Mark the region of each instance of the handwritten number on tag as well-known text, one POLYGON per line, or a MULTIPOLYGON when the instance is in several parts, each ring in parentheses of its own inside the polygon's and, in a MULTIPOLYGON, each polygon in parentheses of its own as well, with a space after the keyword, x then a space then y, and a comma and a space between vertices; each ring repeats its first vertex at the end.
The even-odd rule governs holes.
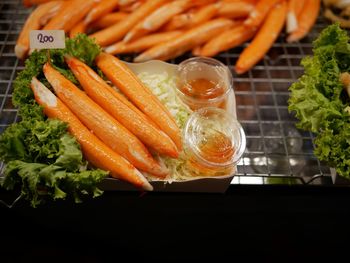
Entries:
POLYGON ((50 36, 44 35, 40 33, 41 34, 38 34, 37 38, 40 43, 45 43, 50 42, 51 44, 54 40, 53 36, 50 36))

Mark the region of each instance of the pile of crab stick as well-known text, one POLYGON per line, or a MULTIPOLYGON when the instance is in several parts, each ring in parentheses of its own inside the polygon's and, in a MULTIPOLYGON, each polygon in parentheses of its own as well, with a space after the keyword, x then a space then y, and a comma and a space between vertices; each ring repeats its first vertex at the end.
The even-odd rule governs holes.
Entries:
POLYGON ((202 56, 213 57, 220 53, 248 42, 250 43, 239 56, 235 66, 235 71, 239 74, 245 73, 261 60, 271 47, 285 26, 287 34, 286 41, 291 42, 298 41, 307 35, 315 22, 320 10, 320 0, 68 0, 55 1, 45 0, 23 0, 23 4, 28 7, 34 6, 34 9, 26 21, 15 48, 15 53, 20 59, 24 59, 30 51, 29 46, 29 31, 33 29, 62 29, 71 37, 79 33, 84 33, 96 39, 97 43, 108 53, 115 55, 126 53, 136 53, 135 62, 141 62, 154 59, 161 60, 169 60, 190 51, 195 56, 202 56))
POLYGON ((144 174, 163 180, 169 173, 168 169, 154 156, 155 153, 172 158, 178 158, 182 145, 181 133, 174 119, 169 112, 158 99, 138 78, 124 63, 114 56, 106 53, 100 53, 95 60, 98 67, 114 85, 118 86, 120 93, 111 86, 91 68, 83 62, 71 56, 65 56, 65 61, 82 87, 83 91, 65 77, 48 62, 43 67, 43 74, 52 87, 52 92, 44 84, 34 77, 30 83, 36 100, 43 108, 44 113, 50 118, 57 118, 67 123, 69 132, 76 138, 80 145, 85 158, 96 167, 109 171, 111 176, 126 181, 141 189, 152 190, 151 186, 144 174))

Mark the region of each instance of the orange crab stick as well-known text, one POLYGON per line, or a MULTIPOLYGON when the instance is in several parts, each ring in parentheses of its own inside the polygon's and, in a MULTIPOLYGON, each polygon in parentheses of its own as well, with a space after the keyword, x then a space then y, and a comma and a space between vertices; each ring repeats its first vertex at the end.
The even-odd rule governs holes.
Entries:
POLYGON ((302 10, 306 1, 307 0, 289 0, 288 3, 288 8, 286 25, 286 29, 287 33, 290 33, 296 30, 298 26, 297 18, 302 10))
POLYGON ((216 55, 221 52, 235 47, 247 41, 253 37, 255 33, 255 30, 242 24, 238 24, 238 25, 233 27, 233 28, 223 32, 216 37, 209 41, 199 50, 197 55, 211 57, 216 55))
POLYGON ((158 29, 167 22, 174 16, 184 11, 191 6, 191 0, 177 0, 179 1, 174 1, 166 4, 157 9, 144 19, 133 27, 126 35, 123 40, 125 42, 129 42, 145 35, 158 29))
POLYGON ((131 183, 137 187, 149 191, 153 190, 153 188, 142 174, 126 160, 106 145, 84 126, 76 116, 70 111, 68 107, 40 82, 34 77, 31 82, 31 86, 36 100, 42 107, 43 105, 45 115, 51 118, 56 118, 68 124, 68 130, 76 139, 81 146, 85 158, 95 166, 102 169, 110 172, 111 176, 131 183))
POLYGON ((93 22, 107 14, 114 10, 118 5, 119 4, 119 0, 101 0, 86 16, 84 20, 84 24, 89 24, 93 22))
POLYGON ((44 74, 46 78, 52 86, 56 94, 79 119, 100 139, 107 145, 126 159, 137 168, 159 177, 164 177, 167 173, 152 157, 144 145, 129 131, 91 99, 82 91, 62 75, 50 65, 46 63, 43 68, 44 74))
MULTIPOLYGON (((69 2, 67 1, 56 1, 57 3, 57 5, 53 8, 49 10, 40 18, 40 23, 41 27, 44 27, 48 22, 50 20, 65 7, 65 5, 69 4, 69 2)), ((42 5, 41 3, 40 7, 42 5)))
POLYGON ((87 31, 87 26, 85 25, 83 21, 81 21, 72 28, 69 33, 69 37, 72 38, 76 36, 77 34, 81 33, 85 33, 86 29, 87 31))
POLYGON ((314 24, 317 18, 320 8, 320 0, 307 0, 302 11, 301 12, 298 18, 298 25, 297 29, 292 32, 287 38, 287 42, 294 42, 299 40, 306 36, 306 35, 310 30, 314 24))
POLYGON ((253 5, 247 2, 241 1, 238 1, 234 2, 219 2, 218 5, 219 5, 218 10, 218 15, 219 17, 232 18, 230 19, 237 18, 243 18, 249 16, 249 14, 253 11, 254 7, 253 5))
MULTIPOLYGON (((23 0, 23 5, 27 7, 30 7, 34 5, 38 5, 53 1, 54 0, 23 0)), ((60 0, 63 1, 65 0, 60 0)))
POLYGON ((118 54, 136 52, 140 52, 152 47, 160 43, 168 41, 173 39, 179 36, 184 32, 179 30, 177 31, 172 31, 156 33, 145 36, 138 39, 129 43, 125 43, 124 41, 121 41, 117 43, 107 47, 104 49, 106 53, 113 54, 118 54))
POLYGON ((117 23, 126 18, 129 14, 124 12, 115 12, 106 15, 97 20, 93 23, 90 25, 94 28, 101 29, 101 28, 105 28, 117 23))
POLYGON ((186 26, 187 28, 191 28, 199 25, 203 23, 208 21, 215 16, 216 16, 219 10, 219 4, 215 3, 213 4, 205 5, 201 7, 195 12, 194 11, 193 16, 190 17, 190 21, 189 22, 186 26))
POLYGON ((65 59, 69 67, 80 83, 89 97, 91 98, 115 118, 135 135, 145 144, 160 153, 172 157, 177 158, 179 154, 177 150, 176 146, 168 136, 158 128, 151 123, 144 114, 135 107, 130 108, 130 104, 126 105, 123 100, 119 99, 123 96, 113 89, 90 68, 85 64, 77 59, 72 57, 66 56, 65 59))
POLYGON ((266 17, 273 8, 278 2, 281 2, 281 0, 259 0, 257 4, 254 9, 250 14, 248 18, 245 22, 246 25, 248 26, 255 27, 259 27, 263 22, 266 17))
POLYGON ((66 6, 55 15, 43 29, 48 30, 60 29, 66 31, 64 32, 69 32, 91 9, 95 4, 95 0, 71 0, 66 6))
POLYGON ((112 83, 118 87, 134 104, 166 133, 173 141, 176 145, 179 151, 182 149, 182 143, 180 131, 170 113, 152 92, 146 87, 143 84, 131 70, 117 58, 112 55, 106 53, 102 53, 96 57, 97 66, 98 66, 112 83))
POLYGON ((53 9, 62 4, 60 1, 53 1, 41 5, 36 8, 29 16, 26 21, 23 27, 17 40, 15 48, 15 52, 16 56, 20 59, 24 59, 27 55, 29 51, 29 33, 31 30, 35 30, 40 29, 41 25, 40 24, 40 18, 53 9))
POLYGON ((283 1, 272 9, 267 17, 265 21, 252 41, 248 47, 244 49, 239 58, 236 64, 235 69, 238 74, 241 74, 247 71, 257 63, 265 54, 271 47, 278 36, 283 27, 285 21, 287 10, 287 5, 285 1, 283 1))
POLYGON ((172 19, 163 26, 161 30, 164 31, 170 31, 184 28, 188 26, 191 22, 193 18, 194 14, 193 10, 189 10, 188 12, 180 14, 177 15, 172 17, 172 19))
POLYGON ((224 31, 228 29, 235 24, 232 20, 223 18, 218 18, 209 21, 199 26, 193 28, 185 32, 184 34, 177 38, 167 42, 161 43, 147 50, 138 56, 133 60, 136 62, 141 62, 153 59, 167 60, 173 58, 190 50, 197 46, 202 44, 213 38, 224 31))
POLYGON ((143 4, 137 9, 128 16, 127 19, 122 20, 116 24, 113 25, 102 30, 98 31, 90 36, 93 38, 95 38, 97 43, 102 46, 106 46, 121 40, 128 31, 139 22, 163 4, 170 0, 149 0, 143 4))

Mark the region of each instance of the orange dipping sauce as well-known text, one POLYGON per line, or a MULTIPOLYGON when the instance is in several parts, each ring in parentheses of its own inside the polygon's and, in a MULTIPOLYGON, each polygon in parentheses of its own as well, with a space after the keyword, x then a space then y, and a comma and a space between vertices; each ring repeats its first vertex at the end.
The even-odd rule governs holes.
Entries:
POLYGON ((177 88, 178 94, 182 101, 189 106, 193 111, 204 107, 212 107, 225 108, 227 99, 232 83, 232 76, 228 68, 223 64, 221 62, 211 58, 195 57, 184 61, 179 64, 178 73, 178 79, 177 88))
POLYGON ((232 159, 233 156, 235 152, 233 144, 231 140, 226 135, 219 131, 216 131, 216 134, 211 135, 207 137, 199 147, 201 151, 203 157, 208 161, 216 163, 225 163, 232 159))
POLYGON ((202 108, 192 113, 184 128, 184 152, 186 156, 186 161, 185 165, 192 176, 206 176, 210 177, 225 176, 233 174, 236 164, 244 152, 245 146, 245 134, 240 124, 228 114, 225 110, 213 107, 202 108))
MULTIPOLYGON (((234 157, 235 151, 232 141, 224 134, 218 131, 214 134, 206 135, 205 134, 199 145, 199 149, 201 157, 207 161, 213 163, 219 164, 223 164, 228 162, 234 157)), ((190 165, 192 171, 196 174, 205 174, 208 176, 218 176, 222 175, 229 174, 233 171, 233 166, 229 166, 218 168, 207 164, 200 161, 196 158, 192 157, 187 165, 190 165)))
POLYGON ((225 93, 225 89, 224 88, 213 81, 204 78, 200 78, 198 79, 194 79, 189 81, 187 85, 182 86, 182 87, 181 91, 187 95, 192 97, 196 99, 212 99, 221 96, 225 93))

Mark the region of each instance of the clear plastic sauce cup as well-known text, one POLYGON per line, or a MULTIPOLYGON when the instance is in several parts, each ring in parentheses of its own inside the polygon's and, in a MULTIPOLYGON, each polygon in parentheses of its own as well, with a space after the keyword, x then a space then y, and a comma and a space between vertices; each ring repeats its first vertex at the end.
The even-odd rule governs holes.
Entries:
POLYGON ((206 176, 211 177, 231 175, 235 170, 235 166, 240 159, 246 147, 246 139, 244 131, 239 122, 231 115, 222 109, 213 107, 205 107, 193 112, 186 124, 184 130, 184 149, 186 156, 186 165, 193 176, 206 176))
POLYGON ((195 110, 204 107, 216 107, 225 108, 227 97, 233 85, 233 80, 232 75, 227 66, 219 61, 212 58, 200 57, 194 57, 181 62, 178 67, 177 91, 180 98, 186 104, 193 110, 195 110))

